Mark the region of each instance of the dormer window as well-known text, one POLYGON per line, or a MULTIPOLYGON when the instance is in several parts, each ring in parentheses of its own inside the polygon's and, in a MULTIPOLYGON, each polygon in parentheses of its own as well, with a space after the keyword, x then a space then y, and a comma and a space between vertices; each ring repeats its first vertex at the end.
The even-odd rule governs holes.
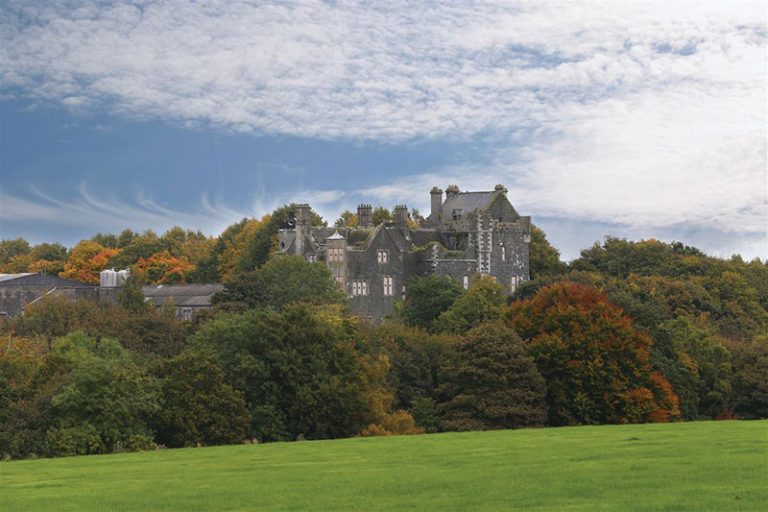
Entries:
POLYGON ((463 209, 454 209, 452 212, 452 219, 455 221, 461 220, 463 216, 463 209))
POLYGON ((388 262, 388 251, 384 250, 378 250, 377 253, 377 262, 380 264, 387 264, 388 262))

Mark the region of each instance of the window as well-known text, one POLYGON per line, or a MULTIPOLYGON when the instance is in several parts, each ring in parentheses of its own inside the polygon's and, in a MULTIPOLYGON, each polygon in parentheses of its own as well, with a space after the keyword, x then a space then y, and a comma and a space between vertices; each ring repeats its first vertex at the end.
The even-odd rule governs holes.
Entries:
POLYGON ((328 262, 332 262, 336 261, 339 262, 343 261, 344 250, 340 248, 332 248, 328 250, 328 262))
POLYGON ((463 209, 454 209, 452 212, 452 220, 456 221, 460 220, 463 216, 463 209))
POLYGON ((518 276, 512 276, 511 279, 511 290, 513 293, 516 289, 518 282, 518 276))
POLYGON ((193 309, 190 307, 184 307, 182 308, 181 309, 181 317, 182 319, 187 321, 191 321, 193 316, 193 309))
POLYGON ((312 263, 317 262, 317 257, 315 254, 311 254, 307 256, 307 261, 308 261, 312 263))
POLYGON ((464 277, 463 275, 463 287, 464 289, 468 289, 469 287, 469 280, 470 282, 469 276, 465 275, 464 277))
POLYGON ((502 261, 506 261, 506 252, 505 247, 503 244, 501 247, 501 259, 502 261))
POLYGON ((367 282, 363 281, 353 281, 351 285, 351 292, 352 296, 368 296, 368 286, 367 282))
POLYGON ((388 263, 388 251, 384 250, 378 250, 377 253, 377 260, 379 264, 384 264, 388 263))
POLYGON ((392 296, 393 294, 393 278, 390 276, 384 276, 383 281, 383 291, 384 296, 392 296))

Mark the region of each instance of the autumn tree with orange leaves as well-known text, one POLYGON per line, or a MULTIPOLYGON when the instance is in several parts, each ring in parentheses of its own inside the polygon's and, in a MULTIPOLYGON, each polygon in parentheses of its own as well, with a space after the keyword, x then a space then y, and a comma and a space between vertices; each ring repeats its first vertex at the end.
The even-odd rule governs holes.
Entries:
POLYGON ((661 422, 679 419, 678 399, 667 380, 659 373, 653 372, 649 360, 652 341, 649 337, 635 330, 629 317, 625 315, 622 309, 610 303, 605 294, 591 287, 570 282, 561 282, 542 289, 531 299, 514 303, 506 310, 505 319, 527 342, 529 351, 547 382, 547 396, 549 423, 553 425, 616 423, 661 422))
POLYGON ((177 284, 184 283, 187 275, 195 270, 195 265, 191 263, 184 257, 178 257, 172 256, 168 250, 164 250, 150 256, 149 258, 140 258, 136 264, 136 269, 140 272, 144 273, 152 283, 159 284, 177 284))
POLYGON ((99 273, 108 267, 111 259, 118 255, 120 251, 119 249, 106 248, 97 242, 89 240, 85 240, 80 242, 73 248, 68 260, 59 276, 63 278, 73 279, 88 283, 95 284, 99 284, 99 273))

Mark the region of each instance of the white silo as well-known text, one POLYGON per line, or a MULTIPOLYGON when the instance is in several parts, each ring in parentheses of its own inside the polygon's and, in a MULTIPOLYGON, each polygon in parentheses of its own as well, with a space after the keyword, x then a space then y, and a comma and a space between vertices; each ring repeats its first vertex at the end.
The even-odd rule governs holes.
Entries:
POLYGON ((125 285, 127 281, 131 274, 130 270, 128 269, 124 269, 117 272, 117 286, 120 287, 125 285))
POLYGON ((117 272, 113 269, 108 269, 100 272, 100 287, 105 288, 113 288, 117 286, 117 272))

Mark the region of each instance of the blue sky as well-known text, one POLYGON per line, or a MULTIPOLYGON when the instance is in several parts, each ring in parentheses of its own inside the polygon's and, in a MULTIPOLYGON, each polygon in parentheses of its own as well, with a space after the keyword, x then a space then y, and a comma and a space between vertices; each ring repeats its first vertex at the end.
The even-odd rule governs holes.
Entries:
POLYGON ((72 243, 98 232, 117 232, 125 228, 163 230, 176 224, 214 234, 244 216, 259 216, 289 201, 309 202, 332 223, 341 211, 363 201, 392 207, 396 202, 427 210, 429 188, 456 183, 463 190, 487 189, 504 182, 518 211, 532 216, 567 259, 606 235, 682 241, 721 256, 768 257, 766 38, 766 13, 763 3, 606 3, 455 3, 447 6, 427 3, 218 3, 158 2, 146 0, 129 3, 0 2, 0 237, 72 243))

